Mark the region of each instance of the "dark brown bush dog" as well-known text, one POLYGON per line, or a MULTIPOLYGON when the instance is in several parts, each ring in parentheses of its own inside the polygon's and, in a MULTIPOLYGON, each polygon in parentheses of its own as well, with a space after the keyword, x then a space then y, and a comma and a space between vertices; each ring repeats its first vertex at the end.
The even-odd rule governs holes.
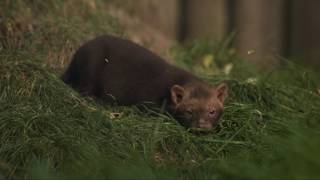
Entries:
POLYGON ((62 77, 63 81, 82 94, 93 96, 108 102, 115 100, 120 105, 132 105, 147 102, 152 102, 159 105, 165 102, 168 111, 184 126, 188 127, 210 129, 215 126, 223 111, 223 105, 228 93, 228 86, 224 83, 214 86, 208 84, 186 71, 170 64, 155 54, 144 48, 132 42, 117 37, 109 36, 102 36, 86 43, 78 49, 65 73, 62 77))

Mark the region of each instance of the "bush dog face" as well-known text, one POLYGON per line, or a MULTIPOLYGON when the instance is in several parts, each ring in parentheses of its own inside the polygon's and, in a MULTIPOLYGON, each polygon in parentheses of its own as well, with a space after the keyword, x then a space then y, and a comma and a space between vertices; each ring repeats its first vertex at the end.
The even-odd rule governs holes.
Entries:
POLYGON ((228 89, 226 84, 221 84, 216 87, 213 87, 203 84, 190 83, 185 85, 186 86, 174 85, 171 89, 171 97, 172 103, 171 107, 174 115, 181 124, 187 127, 197 128, 210 129, 214 127, 217 123, 219 118, 222 114, 223 110, 224 99, 227 97, 227 93, 228 89))
POLYGON ((62 77, 63 81, 83 95, 93 96, 107 102, 111 102, 115 100, 120 105, 133 105, 146 102, 152 102, 159 105, 167 101, 167 110, 177 119, 179 123, 186 127, 210 129, 216 125, 223 111, 223 107, 224 101, 228 94, 228 86, 224 83, 214 87, 205 82, 186 71, 170 64, 155 54, 144 48, 130 41, 116 37, 110 36, 101 36, 86 43, 78 49, 65 73, 62 77))

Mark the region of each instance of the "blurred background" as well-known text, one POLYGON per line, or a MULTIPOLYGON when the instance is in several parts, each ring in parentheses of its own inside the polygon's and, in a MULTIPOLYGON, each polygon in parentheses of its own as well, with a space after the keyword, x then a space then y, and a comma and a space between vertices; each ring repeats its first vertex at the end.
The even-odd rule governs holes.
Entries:
MULTIPOLYGON (((273 66, 279 64, 278 57, 289 58, 309 67, 320 68, 320 1, 314 0, 210 0, 120 0, 111 0, 117 9, 113 14, 117 16, 128 16, 132 18, 136 18, 143 24, 152 28, 151 32, 160 34, 160 38, 154 40, 154 43, 159 43, 166 47, 175 42, 180 42, 184 43, 194 39, 202 39, 211 38, 219 40, 234 34, 234 45, 236 53, 248 59, 257 64, 264 66, 273 66)), ((132 25, 136 27, 137 31, 142 31, 139 36, 149 36, 144 30, 144 26, 136 25, 132 25)), ((126 17, 124 21, 130 21, 126 24, 134 24, 126 17)), ((135 36, 140 33, 134 32, 135 36)))

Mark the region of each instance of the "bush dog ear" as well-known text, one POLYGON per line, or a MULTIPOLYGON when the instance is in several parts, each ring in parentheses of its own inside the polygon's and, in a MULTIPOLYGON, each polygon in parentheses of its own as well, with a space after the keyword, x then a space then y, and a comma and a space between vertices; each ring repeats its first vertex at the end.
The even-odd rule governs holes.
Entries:
POLYGON ((171 96, 172 102, 176 105, 180 103, 181 103, 182 100, 185 94, 185 89, 181 86, 177 85, 173 85, 171 88, 170 93, 171 91, 171 96))
POLYGON ((225 100, 228 95, 228 87, 226 83, 223 83, 219 84, 216 88, 217 97, 222 104, 223 104, 225 100))

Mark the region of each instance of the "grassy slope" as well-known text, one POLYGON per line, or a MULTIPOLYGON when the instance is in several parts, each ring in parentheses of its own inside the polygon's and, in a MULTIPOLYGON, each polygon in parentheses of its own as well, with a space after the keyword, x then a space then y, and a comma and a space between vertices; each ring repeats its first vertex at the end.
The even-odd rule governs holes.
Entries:
POLYGON ((311 74, 289 62, 287 68, 271 73, 262 73, 234 56, 227 44, 216 44, 198 42, 189 47, 174 50, 178 64, 189 67, 211 83, 226 79, 232 90, 226 105, 226 111, 217 129, 206 133, 192 133, 184 129, 168 116, 149 110, 145 114, 132 107, 104 107, 79 96, 60 81, 56 74, 81 42, 97 34, 106 33, 123 34, 116 21, 103 10, 104 1, 45 1, 27 1, 17 0, 0 2, 0 11, 5 21, 1 21, 0 82, 0 176, 47 177, 90 177, 94 176, 114 178, 143 177, 152 178, 169 177, 183 177, 189 179, 209 178, 214 179, 267 179, 274 177, 293 179, 319 177, 320 157, 318 151, 320 147, 319 135, 320 119, 320 97, 314 93, 316 89, 316 82, 311 74), (226 63, 233 63, 233 70, 227 75, 222 74, 203 76, 226 63), (121 117, 113 119, 109 117, 111 112, 121 112, 121 117), (209 63, 203 69, 199 64, 209 58, 209 63), (251 77, 258 81, 246 81, 251 77))

